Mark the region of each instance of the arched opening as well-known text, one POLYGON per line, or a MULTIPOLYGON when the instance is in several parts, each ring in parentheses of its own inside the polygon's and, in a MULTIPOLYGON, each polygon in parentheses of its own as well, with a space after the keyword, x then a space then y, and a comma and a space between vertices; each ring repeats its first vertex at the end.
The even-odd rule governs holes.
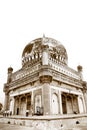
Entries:
POLYGON ((19 115, 19 98, 17 97, 15 97, 15 105, 14 110, 15 108, 15 114, 18 115, 19 115))
POLYGON ((66 103, 66 99, 65 95, 62 95, 62 106, 63 114, 66 114, 67 112, 66 103))
POLYGON ((36 114, 40 113, 40 109, 42 105, 41 96, 42 95, 36 95, 35 98, 35 114, 36 114))
POLYGON ((80 113, 84 113, 83 101, 81 97, 80 97, 78 101, 79 103, 79 111, 80 113))
POLYGON ((78 97, 79 96, 74 95, 73 98, 73 113, 75 114, 79 113, 78 104, 78 99, 77 101, 78 97))
POLYGON ((21 100, 20 113, 20 115, 25 115, 26 113, 26 98, 24 97, 22 97, 21 100))
POLYGON ((59 109, 58 98, 56 94, 53 94, 52 97, 52 114, 58 114, 59 113, 59 109))
POLYGON ((27 105, 26 109, 29 110, 31 109, 31 96, 30 93, 27 97, 27 105))
POLYGON ((67 97, 67 112, 68 114, 72 114, 73 113, 73 109, 72 98, 69 94, 67 97))
POLYGON ((13 109, 14 105, 13 104, 13 100, 11 98, 10 103, 10 108, 9 109, 12 114, 13 114, 13 109))
MULTIPOLYGON (((63 111, 63 114, 77 114, 79 111, 78 109, 79 107, 78 107, 78 103, 79 103, 78 96, 77 95, 73 95, 73 94, 62 93, 62 111, 63 111)), ((81 111, 82 111, 82 108, 81 108, 81 111)), ((81 105, 82 103, 80 103, 81 105)), ((80 105, 80 106, 82 106, 80 105)), ((80 102, 81 102, 81 101, 80 102)))

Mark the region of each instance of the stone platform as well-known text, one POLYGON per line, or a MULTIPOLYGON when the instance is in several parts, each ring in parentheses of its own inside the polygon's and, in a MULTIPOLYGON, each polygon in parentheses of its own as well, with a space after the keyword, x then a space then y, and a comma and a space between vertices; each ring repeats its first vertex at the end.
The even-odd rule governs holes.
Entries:
POLYGON ((65 115, 49 116, 31 116, 27 117, 21 116, 16 116, 2 117, 1 115, 0 119, 0 123, 12 124, 31 127, 31 128, 35 128, 41 130, 66 130, 66 129, 68 130, 76 127, 76 128, 81 125, 81 126, 85 126, 83 125, 87 124, 87 114, 71 114, 73 115, 69 114, 71 115, 65 115))

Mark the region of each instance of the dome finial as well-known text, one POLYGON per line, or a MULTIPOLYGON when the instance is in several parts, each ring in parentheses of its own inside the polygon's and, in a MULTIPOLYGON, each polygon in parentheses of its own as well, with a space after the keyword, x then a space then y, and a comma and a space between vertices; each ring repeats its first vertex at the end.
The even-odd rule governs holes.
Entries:
POLYGON ((42 43, 43 45, 45 41, 45 34, 43 32, 42 43))
POLYGON ((45 34, 43 32, 43 38, 45 38, 45 34))

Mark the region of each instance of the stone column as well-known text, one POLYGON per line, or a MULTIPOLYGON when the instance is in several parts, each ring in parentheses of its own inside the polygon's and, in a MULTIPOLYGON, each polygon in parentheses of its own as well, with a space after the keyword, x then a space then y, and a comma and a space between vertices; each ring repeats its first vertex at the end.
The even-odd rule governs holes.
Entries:
POLYGON ((50 115, 50 99, 51 101, 50 94, 50 85, 48 83, 44 83, 42 87, 42 103, 43 107, 44 115, 50 115))
POLYGON ((9 97, 8 93, 5 92, 5 101, 4 106, 4 110, 8 110, 9 108, 9 97))
POLYGON ((25 95, 26 101, 26 111, 27 109, 27 95, 25 95))
POLYGON ((13 96, 12 99, 12 105, 13 107, 12 112, 12 116, 14 114, 15 108, 15 100, 13 96))
POLYGON ((84 93, 84 99, 86 110, 86 114, 87 112, 87 89, 84 93))
POLYGON ((21 115, 21 96, 19 96, 19 115, 21 115))
POLYGON ((32 90, 31 99, 31 113, 33 116, 34 112, 34 92, 32 90))
MULTIPOLYGON (((86 106, 84 96, 82 96, 83 103, 84 113, 86 113, 86 106)), ((87 93, 86 92, 86 94, 87 94, 87 93)), ((86 99, 87 101, 87 98, 86 99)))
POLYGON ((60 114, 63 114, 62 105, 62 100, 61 95, 61 91, 59 91, 59 106, 60 114))
POLYGON ((66 107, 66 114, 68 114, 68 108, 67 103, 68 105, 67 100, 67 94, 65 95, 66 107))
POLYGON ((31 105, 33 105, 34 95, 33 97, 33 92, 32 90, 31 99, 31 105))
POLYGON ((83 88, 82 91, 83 89, 83 94, 85 107, 85 111, 87 114, 87 84, 84 80, 82 84, 83 88))

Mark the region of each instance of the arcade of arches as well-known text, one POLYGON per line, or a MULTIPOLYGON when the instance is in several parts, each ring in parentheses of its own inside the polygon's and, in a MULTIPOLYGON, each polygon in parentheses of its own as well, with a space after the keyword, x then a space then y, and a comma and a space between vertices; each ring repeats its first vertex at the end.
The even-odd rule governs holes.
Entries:
MULTIPOLYGON (((33 114, 37 113, 39 107, 40 109, 42 105, 42 100, 41 102, 42 98, 41 100, 41 95, 36 95, 34 98, 34 104, 32 101, 32 96, 29 92, 29 94, 21 95, 15 97, 15 101, 14 104, 15 104, 14 108, 14 112, 12 112, 16 115, 26 115, 26 113, 27 111, 30 116, 32 114, 35 113, 33 114), (33 111, 34 109, 34 113, 33 111)), ((11 106, 12 102, 10 102, 10 112, 11 110, 11 106)))
POLYGON ((30 110, 31 108, 31 94, 27 95, 23 95, 15 97, 15 105, 14 114, 17 115, 25 115, 26 110, 30 110))
POLYGON ((82 97, 77 96, 77 95, 65 93, 62 93, 61 98, 62 105, 61 103, 60 105, 58 100, 58 96, 55 94, 52 95, 52 114, 59 114, 61 110, 60 109, 59 111, 60 107, 59 105, 63 106, 62 107, 62 113, 60 114, 73 114, 84 113, 84 105, 82 97))
MULTIPOLYGON (((51 96, 51 109, 50 107, 51 111, 50 114, 54 115, 63 114, 73 114, 84 113, 84 105, 83 98, 78 95, 70 94, 62 92, 61 95, 58 95, 55 93, 54 92, 51 96), (59 97, 61 96, 61 98, 59 97), (61 100, 61 103, 60 101, 61 100)), ((44 97, 40 94, 35 95, 33 101, 32 98, 32 93, 27 93, 29 94, 15 96, 14 101, 15 99, 14 104, 15 104, 14 106, 14 112, 12 112, 16 115, 26 115, 26 113, 27 111, 29 115, 31 115, 33 111, 33 115, 34 114, 38 113, 38 111, 42 110, 42 113, 44 113, 44 105, 41 104, 43 104, 42 101, 43 103, 42 99, 43 101, 42 97, 44 97)), ((10 111, 12 111, 11 109, 13 109, 12 106, 12 101, 11 99, 10 104, 10 111)), ((46 103, 45 105, 47 105, 46 103)))

